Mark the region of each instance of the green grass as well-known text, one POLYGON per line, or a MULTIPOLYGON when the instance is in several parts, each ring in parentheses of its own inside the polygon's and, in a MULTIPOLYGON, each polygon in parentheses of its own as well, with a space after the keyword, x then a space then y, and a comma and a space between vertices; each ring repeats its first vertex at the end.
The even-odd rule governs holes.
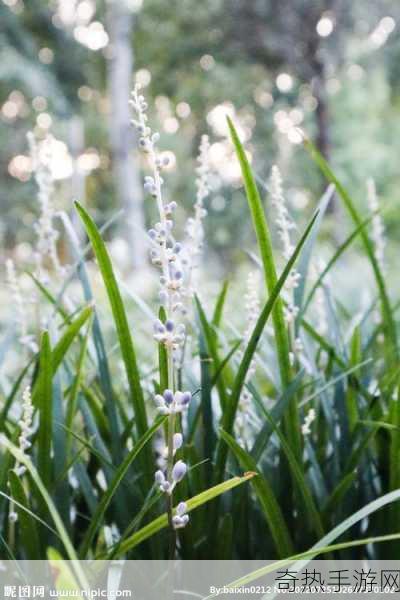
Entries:
MULTIPOLYGON (((190 389, 194 395, 187 415, 180 420, 185 441, 177 456, 189 465, 187 477, 175 488, 174 506, 185 499, 191 522, 179 532, 175 555, 184 559, 222 558, 277 559, 280 566, 315 556, 394 558, 399 552, 400 446, 399 378, 397 337, 398 303, 376 259, 369 231, 371 217, 361 219, 356 203, 309 141, 305 145, 330 184, 334 185, 349 214, 353 229, 316 279, 311 277, 309 268, 318 255, 319 236, 328 199, 322 199, 319 209, 298 237, 296 248, 288 264, 282 266, 274 236, 275 225, 269 197, 264 203, 233 123, 229 121, 230 135, 240 163, 248 206, 242 208, 253 226, 264 283, 262 291, 263 305, 245 346, 240 340, 246 324, 242 298, 235 298, 235 281, 222 283, 215 299, 196 295, 187 322, 194 343, 178 374, 183 389, 190 389), (340 295, 340 282, 334 285, 336 263, 356 250, 366 256, 375 279, 379 321, 371 304, 356 321, 340 295), (291 340, 285 323, 282 290, 295 264, 303 276, 298 296, 301 304, 295 330, 303 339, 307 369, 301 361, 290 362, 291 340), (315 316, 317 295, 321 293, 329 324, 327 332, 320 332, 315 316), (246 413, 250 420, 245 437, 238 427, 244 391, 251 398, 246 413), (301 426, 310 408, 317 414, 309 435, 303 435, 301 426), (247 377, 253 364, 256 372, 247 377), (265 333, 271 323, 272 334, 265 333)), ((101 281, 93 290, 83 258, 88 253, 75 242, 72 251, 78 259, 68 281, 74 280, 81 297, 72 312, 64 301, 69 285, 65 281, 60 291, 52 280, 47 286, 33 277, 40 293, 41 306, 52 313, 50 330, 40 332, 40 350, 26 361, 21 360, 11 380, 1 381, 0 428, 0 512, 1 528, 0 559, 57 556, 65 558, 167 558, 169 550, 169 523, 164 498, 154 483, 156 459, 154 440, 165 427, 165 419, 157 417, 153 396, 168 385, 168 359, 164 347, 152 341, 152 323, 133 319, 101 233, 86 209, 75 205, 89 240, 101 281), (27 382, 31 385, 35 414, 31 448, 24 455, 19 448, 20 427, 18 421, 22 392, 27 382), (16 461, 26 467, 26 474, 18 478, 13 470, 16 461), (143 327, 147 328, 148 353, 143 352, 143 327), (18 513, 17 523, 9 522, 10 509, 18 513), (120 358, 127 384, 118 367, 120 358), (109 544, 110 527, 116 538, 109 544)), ((164 322, 166 314, 156 306, 153 311, 164 322)))

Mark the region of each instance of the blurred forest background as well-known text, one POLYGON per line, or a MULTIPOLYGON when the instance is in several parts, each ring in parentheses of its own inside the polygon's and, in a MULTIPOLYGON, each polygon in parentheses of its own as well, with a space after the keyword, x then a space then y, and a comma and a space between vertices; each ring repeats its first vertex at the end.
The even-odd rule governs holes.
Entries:
MULTIPOLYGON (((140 237, 143 224, 152 223, 152 203, 142 196, 140 157, 136 151, 133 129, 129 127, 128 95, 136 78, 145 87, 155 128, 161 132, 160 147, 171 156, 167 191, 190 211, 195 197, 194 170, 199 139, 204 132, 210 134, 213 175, 207 230, 207 248, 215 268, 227 272, 248 259, 245 254, 251 230, 238 168, 226 130, 225 115, 233 116, 261 183, 266 182, 271 165, 276 162, 284 174, 287 197, 299 223, 303 223, 316 205, 326 185, 302 147, 297 127, 301 127, 317 144, 367 214, 366 179, 373 176, 383 206, 390 207, 384 218, 392 244, 389 254, 393 259, 400 213, 396 208, 400 177, 398 162, 400 147, 400 41, 397 31, 400 20, 400 4, 394 0, 351 2, 341 0, 97 0, 0 0, 0 169, 1 243, 4 254, 12 256, 18 264, 29 262, 37 212, 36 191, 25 133, 32 129, 38 137, 53 134, 53 174, 57 181, 57 206, 71 211, 73 199, 80 199, 101 225, 121 208, 125 212, 107 233, 115 259, 125 271, 145 264, 147 250, 140 237)), ((338 200, 332 206, 325 233, 326 243, 334 244, 343 239, 348 228, 338 200)))

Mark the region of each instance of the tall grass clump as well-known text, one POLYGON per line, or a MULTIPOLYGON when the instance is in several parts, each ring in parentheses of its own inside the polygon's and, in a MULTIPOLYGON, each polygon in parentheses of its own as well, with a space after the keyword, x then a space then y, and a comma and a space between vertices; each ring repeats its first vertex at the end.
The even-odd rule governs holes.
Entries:
POLYGON ((226 123, 240 168, 247 202, 241 209, 253 228, 258 250, 248 266, 246 291, 241 281, 223 282, 215 299, 205 292, 210 271, 203 260, 208 197, 211 193, 208 136, 201 136, 193 212, 180 232, 174 215, 184 209, 168 197, 168 154, 159 149, 160 137, 150 126, 146 99, 137 85, 131 97, 132 121, 145 162, 144 189, 158 217, 146 235, 152 272, 157 274, 157 301, 131 296, 114 265, 103 237, 111 222, 99 229, 81 202, 75 206, 89 243, 81 242, 70 215, 57 208, 57 191, 50 171, 51 140, 30 141, 38 193, 35 259, 30 266, 7 261, 8 291, 14 319, 14 336, 5 336, 0 359, 8 366, 1 374, 0 558, 43 558, 55 551, 68 559, 149 558, 281 559, 329 556, 346 559, 396 557, 399 548, 400 452, 399 370, 397 364, 397 301, 392 295, 385 260, 385 230, 375 186, 368 182, 369 208, 359 207, 309 140, 303 145, 330 184, 303 231, 296 225, 285 196, 285 180, 274 165, 263 197, 233 122, 226 123), (355 313, 345 300, 334 267, 355 248, 364 253, 375 295, 355 313), (334 193, 347 210, 354 230, 323 263, 318 236, 334 193), (69 266, 60 259, 57 241, 62 234, 69 247, 69 266), (21 282, 28 277, 32 285, 29 305, 24 297, 21 282))

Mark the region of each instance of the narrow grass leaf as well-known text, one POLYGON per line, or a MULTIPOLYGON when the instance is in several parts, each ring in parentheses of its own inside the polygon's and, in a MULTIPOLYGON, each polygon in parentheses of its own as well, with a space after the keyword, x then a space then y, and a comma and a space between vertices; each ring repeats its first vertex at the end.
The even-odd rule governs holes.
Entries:
POLYGON ((81 547, 80 554, 82 559, 86 558, 91 544, 94 537, 99 528, 102 524, 105 513, 117 489, 132 463, 146 444, 152 437, 165 420, 165 417, 158 419, 138 441, 119 467, 116 471, 113 479, 108 486, 106 491, 102 497, 91 520, 91 523, 81 547))
MULTIPOLYGON (((307 237, 311 231, 317 215, 314 216, 296 247, 276 285, 270 295, 258 319, 251 336, 238 369, 228 404, 222 418, 222 429, 230 434, 232 431, 238 404, 242 390, 245 384, 247 373, 256 350, 259 341, 269 316, 286 280, 290 273, 293 265, 307 237)), ((217 481, 221 480, 224 472, 227 454, 227 446, 221 442, 218 446, 216 464, 216 477, 217 481)))
POLYGON ((52 439, 53 419, 52 415, 53 411, 52 388, 53 366, 49 335, 45 330, 42 336, 40 355, 40 362, 38 379, 38 383, 36 388, 36 397, 38 398, 40 419, 39 420, 38 443, 38 466, 39 472, 45 486, 49 488, 52 478, 52 468, 51 451, 52 439))
MULTIPOLYGON (((230 490, 248 481, 256 475, 255 472, 246 473, 241 477, 235 477, 208 489, 193 497, 186 501, 188 513, 230 490)), ((168 526, 168 518, 166 513, 165 513, 135 533, 124 541, 120 546, 115 556, 121 556, 158 532, 168 526)))
POLYGON ((121 348, 122 357, 124 361, 130 389, 133 406, 135 411, 137 432, 139 436, 144 435, 148 429, 146 412, 142 389, 140 383, 140 377, 134 348, 127 317, 110 258, 103 240, 93 220, 80 204, 76 202, 76 208, 84 224, 87 233, 90 240, 103 278, 113 315, 121 348))
POLYGON ((29 502, 20 478, 11 470, 9 473, 9 482, 11 495, 15 502, 16 509, 18 516, 19 529, 21 540, 23 544, 27 559, 32 560, 38 560, 41 558, 40 551, 40 543, 37 529, 37 525, 31 514, 29 502))
MULTIPOLYGON (((364 246, 365 252, 370 262, 374 274, 380 297, 382 310, 382 318, 385 325, 385 336, 389 343, 392 349, 391 361, 398 355, 397 338, 395 325, 383 275, 375 255, 373 246, 364 227, 360 229, 360 236, 364 246)), ((357 227, 361 226, 363 222, 350 195, 335 175, 327 162, 311 141, 308 138, 304 143, 305 147, 327 180, 334 184, 338 193, 347 209, 353 221, 357 227)))
MULTIPOLYGON (((271 296, 276 287, 278 279, 274 259, 270 233, 259 192, 247 157, 231 119, 227 117, 228 124, 231 136, 240 165, 247 198, 258 243, 261 258, 263 266, 267 289, 271 296)), ((283 388, 290 384, 291 378, 290 351, 288 335, 284 319, 282 300, 278 297, 273 309, 272 315, 280 373, 283 388)), ((299 455, 301 451, 299 419, 296 403, 293 401, 288 412, 287 423, 288 435, 295 452, 299 455)))
POLYGON ((261 474, 254 459, 242 448, 238 444, 233 437, 223 430, 220 430, 220 435, 236 457, 243 469, 250 471, 257 472, 259 476, 252 479, 252 484, 256 493, 275 544, 278 556, 284 557, 292 553, 294 546, 283 515, 272 488, 265 477, 261 474))

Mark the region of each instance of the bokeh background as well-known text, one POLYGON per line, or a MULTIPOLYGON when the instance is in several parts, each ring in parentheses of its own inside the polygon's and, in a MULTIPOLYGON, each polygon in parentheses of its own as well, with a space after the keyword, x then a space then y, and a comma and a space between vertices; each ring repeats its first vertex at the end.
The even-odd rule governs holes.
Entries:
MULTIPOLYGON (((400 214, 398 208, 400 132, 400 42, 399 38, 400 4, 394 0, 351 2, 344 0, 169 0, 0 0, 0 240, 3 256, 12 257, 17 265, 30 265, 35 237, 33 226, 38 216, 37 193, 26 136, 31 129, 40 139, 50 132, 55 138, 53 149, 53 174, 56 180, 55 202, 60 209, 73 212, 73 199, 81 200, 100 225, 121 209, 123 213, 106 232, 114 259, 127 277, 146 266, 147 250, 141 230, 153 222, 154 206, 142 191, 143 160, 136 151, 128 105, 129 91, 136 80, 141 82, 148 97, 152 122, 161 135, 160 147, 172 158, 166 184, 167 194, 186 209, 179 213, 182 221, 190 214, 195 197, 195 159, 201 134, 208 133, 211 141, 212 188, 207 222, 207 269, 222 277, 247 269, 253 241, 239 170, 226 129, 225 114, 232 116, 244 141, 261 186, 266 183, 272 163, 278 163, 284 176, 286 196, 299 228, 308 220, 326 185, 301 144, 298 126, 312 138, 367 215, 366 179, 375 179, 388 235, 387 267, 395 270, 400 214)), ((339 200, 333 199, 321 238, 328 254, 351 231, 339 200)), ((351 261, 346 258, 338 267, 342 293, 355 303, 353 292, 360 277, 365 280, 362 261, 354 249, 351 261)), ((69 261, 67 245, 61 235, 60 252, 69 261)))

